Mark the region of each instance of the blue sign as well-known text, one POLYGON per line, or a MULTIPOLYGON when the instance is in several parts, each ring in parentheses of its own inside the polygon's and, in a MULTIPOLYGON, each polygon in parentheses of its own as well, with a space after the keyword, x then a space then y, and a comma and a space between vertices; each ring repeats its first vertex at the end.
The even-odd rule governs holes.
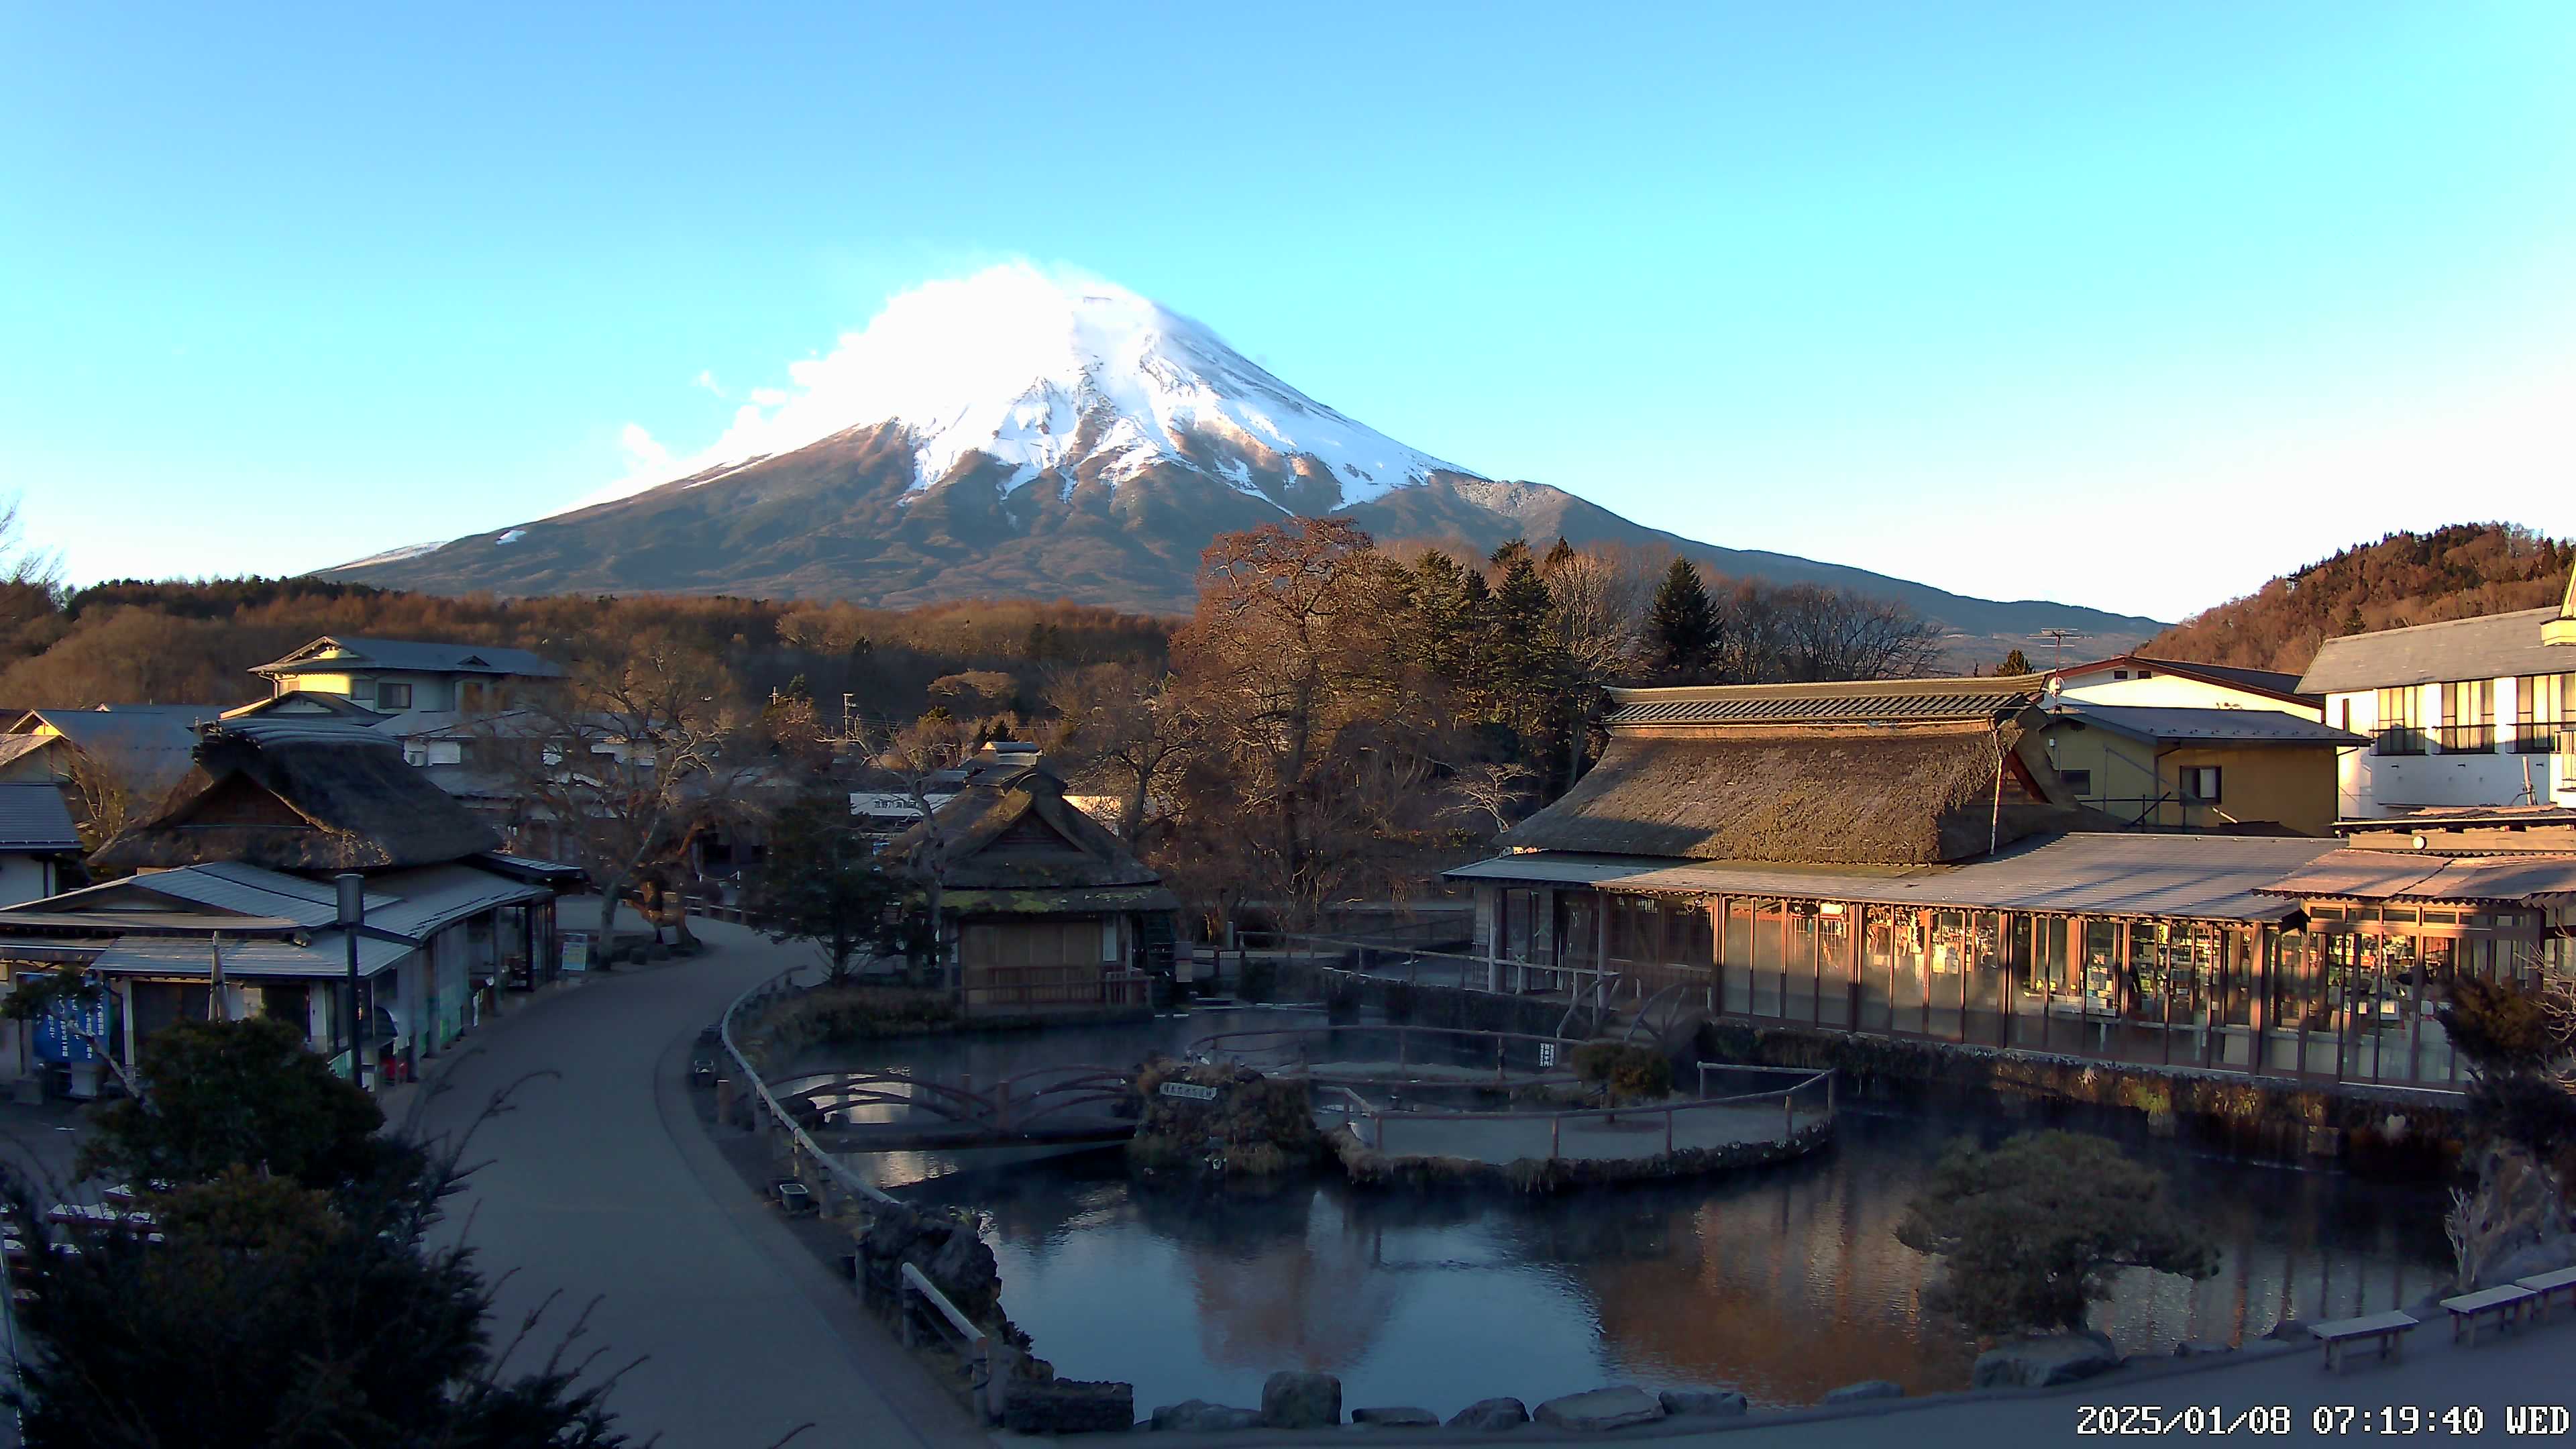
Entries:
POLYGON ((45 1014, 34 1021, 33 1033, 36 1055, 40 1060, 66 1064, 91 1063, 101 1059, 91 1039, 104 1039, 110 1031, 109 996, 102 989, 87 1004, 59 997, 45 1014))

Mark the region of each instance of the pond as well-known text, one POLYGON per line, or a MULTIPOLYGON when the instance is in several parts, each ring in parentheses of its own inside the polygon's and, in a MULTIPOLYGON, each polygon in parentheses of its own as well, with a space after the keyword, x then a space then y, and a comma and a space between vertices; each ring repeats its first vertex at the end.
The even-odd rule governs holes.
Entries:
MULTIPOLYGON (((1326 1174, 1266 1196, 1197 1193, 1131 1184, 1115 1150, 989 1167, 937 1154, 874 1154, 852 1160, 917 1202, 975 1208, 999 1262, 1007 1309, 1061 1376, 1132 1381, 1140 1409, 1191 1398, 1250 1405, 1271 1371, 1307 1367, 1341 1375, 1346 1404, 1413 1404, 1445 1414, 1495 1393, 1536 1400, 1616 1381, 1662 1386, 1733 1383, 1760 1404, 1801 1405, 1856 1379, 1887 1378, 1920 1393, 1966 1387, 1975 1348, 1961 1332, 1919 1308, 1931 1264, 1895 1240, 1894 1225, 1944 1143, 1966 1130, 1999 1136, 2021 1123, 1919 1117, 1867 1109, 1845 1111, 1837 1145, 1810 1160, 1726 1177, 1537 1198, 1356 1189, 1326 1174)), ((2202 1283, 2131 1273, 2093 1321, 2131 1353, 2165 1354, 2181 1339, 2233 1342, 2258 1337, 2280 1319, 2374 1312, 2418 1298, 2447 1274, 2440 1189, 2201 1156, 2142 1139, 2130 1150, 2169 1173, 2176 1199, 2202 1223, 2223 1252, 2220 1275, 2202 1283)), ((876 1055, 879 1063, 992 1077, 1060 1061, 1127 1062, 1210 1031, 1274 1024, 1251 1012, 1074 1033, 922 1039, 876 1055)))

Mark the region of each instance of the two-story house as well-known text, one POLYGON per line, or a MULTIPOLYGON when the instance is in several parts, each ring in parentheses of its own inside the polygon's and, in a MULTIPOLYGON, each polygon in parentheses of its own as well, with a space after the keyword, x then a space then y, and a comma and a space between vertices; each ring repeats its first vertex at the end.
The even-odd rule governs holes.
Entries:
POLYGON ((301 692, 338 695, 381 715, 398 717, 387 732, 402 737, 433 732, 467 718, 497 715, 519 706, 564 674, 560 666, 530 651, 512 648, 325 635, 250 671, 268 680, 273 697, 301 692))
POLYGON ((2369 746, 2345 752, 2338 765, 2338 808, 2345 819, 2381 818, 2430 807, 2576 804, 2576 581, 2561 606, 2347 636, 2326 641, 2301 682, 2301 691, 2326 696, 2327 724, 2371 737, 2369 746))
POLYGON ((2077 802, 2130 829, 2327 835, 2338 817, 2336 786, 2339 754, 2367 741, 2324 723, 2325 700, 2299 692, 2297 675, 2131 654, 2066 667, 2050 673, 2043 744, 2077 802))

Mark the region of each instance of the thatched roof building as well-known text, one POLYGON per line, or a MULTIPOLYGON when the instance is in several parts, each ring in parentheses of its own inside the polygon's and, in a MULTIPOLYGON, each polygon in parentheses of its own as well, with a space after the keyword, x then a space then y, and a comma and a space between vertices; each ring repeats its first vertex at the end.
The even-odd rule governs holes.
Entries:
POLYGON ((908 828, 888 846, 889 857, 914 870, 926 868, 935 837, 947 864, 941 880, 948 890, 1057 892, 1122 887, 1160 887, 1160 876, 1133 854, 1119 837, 1066 800, 1064 783, 1041 763, 1019 763, 1009 754, 992 757, 928 821, 908 828))
POLYGON ((2033 733, 2044 678, 2024 678, 1614 690, 1610 749, 1572 792, 1500 837, 1500 845, 1518 850, 1794 864, 1921 865, 1971 858, 2034 833, 2073 828, 2080 816, 2033 733))
POLYGON ((202 730, 193 766, 152 813, 105 844, 91 857, 97 866, 119 870, 163 869, 212 862, 237 862, 285 872, 373 871, 445 863, 499 848, 499 839, 458 801, 404 762, 398 742, 374 731, 342 723, 270 716, 209 723, 202 730))
POLYGON ((944 949, 954 949, 961 997, 970 1011, 1009 1012, 1135 1008, 1144 1005, 1142 972, 1168 967, 1178 900, 1121 839, 1064 799, 1064 785, 1027 746, 989 747, 957 794, 888 845, 888 860, 920 877, 935 872, 941 888, 940 928, 944 949))

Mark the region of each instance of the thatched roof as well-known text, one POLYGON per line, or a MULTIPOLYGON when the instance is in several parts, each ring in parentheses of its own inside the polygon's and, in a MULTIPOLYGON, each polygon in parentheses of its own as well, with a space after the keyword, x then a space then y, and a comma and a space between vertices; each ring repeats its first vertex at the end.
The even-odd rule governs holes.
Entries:
POLYGON ((1042 767, 985 770, 934 812, 931 822, 917 823, 889 844, 889 854, 907 866, 919 867, 935 833, 945 846, 944 889, 1014 891, 1158 885, 1161 877, 1134 855, 1116 835, 1064 800, 1062 781, 1042 767))
POLYGON ((440 864, 499 847, 498 837, 420 771, 405 764, 397 742, 371 731, 335 723, 300 723, 288 728, 271 721, 248 720, 205 727, 193 767, 150 816, 125 830, 92 855, 95 865, 120 869, 164 868, 231 860, 282 871, 359 871, 440 864))
POLYGON ((1565 797, 1499 837, 1504 847, 1633 856, 1807 864, 1915 865, 1965 859, 2031 834, 2075 827, 2078 817, 2047 764, 2019 747, 2025 733, 2018 725, 1969 722, 1897 726, 1740 726, 1693 737, 1615 736, 1603 758, 1565 797), (1999 742, 2014 760, 2005 769, 1999 827, 1995 822, 1999 742))

